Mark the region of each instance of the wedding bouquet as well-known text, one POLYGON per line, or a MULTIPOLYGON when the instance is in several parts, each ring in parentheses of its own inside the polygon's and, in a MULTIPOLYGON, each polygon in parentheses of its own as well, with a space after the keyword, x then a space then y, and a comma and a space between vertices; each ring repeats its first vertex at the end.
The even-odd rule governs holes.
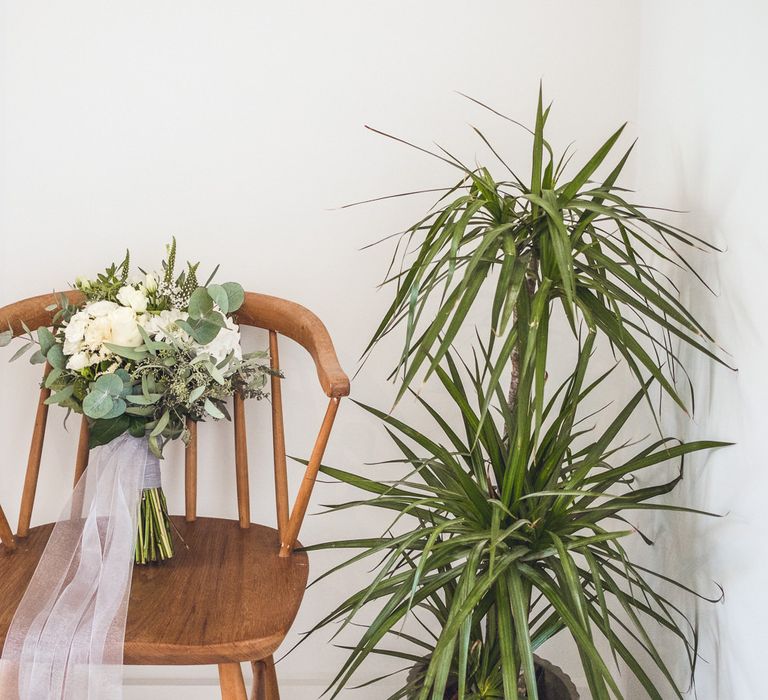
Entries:
MULTIPOLYGON (((87 416, 91 448, 104 445, 124 434, 147 440, 147 448, 159 459, 166 441, 174 439, 190 440, 186 421, 230 418, 225 402, 236 392, 245 398, 262 399, 270 370, 267 351, 242 353, 239 328, 232 316, 244 302, 244 290, 237 282, 211 283, 218 267, 204 284, 198 284, 198 264, 187 263, 180 273, 176 274, 176 242, 174 238, 159 269, 131 276, 129 252, 120 265, 112 265, 94 279, 79 277, 74 286, 84 294, 85 302, 74 306, 63 294, 56 308, 53 330, 43 327, 27 333, 27 344, 11 359, 15 359, 34 346, 39 346, 31 357, 32 362, 48 362, 50 369, 43 383, 52 392, 47 402, 87 416)), ((162 561, 174 555, 165 498, 159 485, 143 490, 136 543, 136 562, 162 561)))

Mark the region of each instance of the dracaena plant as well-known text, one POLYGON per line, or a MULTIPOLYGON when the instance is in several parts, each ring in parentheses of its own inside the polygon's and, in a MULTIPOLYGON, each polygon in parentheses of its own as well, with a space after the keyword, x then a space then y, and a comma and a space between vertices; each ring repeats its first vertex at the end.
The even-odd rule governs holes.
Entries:
MULTIPOLYGON (((714 441, 686 442, 662 435, 639 447, 617 442, 636 411, 649 411, 657 418, 651 396, 654 386, 685 410, 693 395, 677 390, 684 372, 675 348, 684 343, 720 362, 711 338, 679 299, 675 285, 659 268, 674 264, 696 275, 685 256, 685 247, 709 247, 702 240, 649 214, 652 209, 631 203, 618 181, 630 152, 613 157, 621 128, 579 169, 569 168, 567 156, 557 159, 544 134, 548 114, 540 95, 533 132, 532 172, 527 184, 505 165, 506 179, 495 179, 488 168, 467 168, 446 152, 442 158, 461 170, 461 179, 428 215, 406 231, 401 266, 386 279, 395 289, 394 297, 369 346, 402 325, 406 339, 394 373, 400 380, 399 398, 410 392, 434 421, 434 431, 423 432, 373 407, 364 407, 384 424, 400 453, 401 472, 391 481, 325 466, 325 473, 373 496, 332 508, 369 507, 395 512, 395 524, 380 537, 327 543, 318 547, 361 549, 337 569, 371 558, 375 563, 373 581, 333 610, 320 624, 364 622, 366 627, 332 685, 337 694, 372 653, 401 657, 412 670, 392 699, 538 698, 533 651, 559 631, 574 638, 592 698, 623 697, 616 679, 622 661, 651 698, 683 697, 681 688, 655 643, 657 629, 676 636, 693 672, 697 656, 696 627, 658 589, 658 579, 695 594, 665 572, 654 572, 633 561, 624 542, 641 535, 629 522, 639 510, 700 512, 688 506, 658 501, 681 481, 685 456, 727 444, 714 441), (627 404, 599 421, 589 413, 592 393, 616 380, 610 368, 599 366, 594 347, 606 341, 637 381, 637 391, 627 404), (560 386, 549 386, 547 356, 551 327, 561 317, 575 338, 571 372, 560 386), (466 363, 453 345, 473 306, 486 305, 490 323, 466 363), (411 389, 416 378, 432 375, 448 399, 434 406, 411 389), (678 465, 677 476, 639 487, 634 480, 642 472, 644 485, 658 466, 678 465), (403 623, 415 619, 423 634, 406 633, 403 623), (666 688, 656 688, 651 667, 665 679, 666 688), (595 174, 611 157, 616 160, 598 181, 595 174)), ((483 137, 499 162, 498 151, 483 137)))

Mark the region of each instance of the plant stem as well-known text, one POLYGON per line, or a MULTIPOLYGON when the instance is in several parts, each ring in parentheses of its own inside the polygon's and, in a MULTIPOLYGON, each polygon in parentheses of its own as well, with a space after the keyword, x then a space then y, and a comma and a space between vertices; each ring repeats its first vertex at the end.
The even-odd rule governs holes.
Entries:
MULTIPOLYGON (((522 329, 518 328, 518 340, 512 352, 511 359, 512 371, 509 389, 507 397, 507 401, 510 412, 514 415, 517 403, 520 375, 520 337, 522 334, 522 329)), ((535 252, 532 252, 527 271, 526 278, 525 289, 529 300, 532 299, 536 291, 536 283, 538 275, 538 257, 535 252)))
POLYGON ((136 543, 135 562, 141 565, 153 562, 161 562, 173 557, 174 551, 171 530, 171 523, 167 513, 167 504, 162 488, 144 489, 142 496, 140 510, 136 543))

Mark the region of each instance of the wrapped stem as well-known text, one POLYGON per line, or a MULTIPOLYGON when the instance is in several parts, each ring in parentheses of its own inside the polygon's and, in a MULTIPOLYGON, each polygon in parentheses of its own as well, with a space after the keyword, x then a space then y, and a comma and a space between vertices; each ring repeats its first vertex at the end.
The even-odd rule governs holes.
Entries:
POLYGON ((159 463, 159 459, 149 451, 149 445, 146 446, 150 456, 145 473, 144 488, 141 499, 137 528, 137 532, 135 548, 135 563, 140 565, 165 561, 173 557, 174 551, 170 522, 165 495, 162 489, 159 463))

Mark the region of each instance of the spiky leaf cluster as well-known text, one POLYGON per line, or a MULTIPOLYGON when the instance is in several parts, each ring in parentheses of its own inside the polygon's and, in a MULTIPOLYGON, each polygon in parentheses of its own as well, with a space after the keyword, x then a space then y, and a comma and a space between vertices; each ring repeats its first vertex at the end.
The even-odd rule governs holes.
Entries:
POLYGON ((413 394, 434 422, 433 431, 421 431, 374 407, 363 407, 385 425, 400 454, 401 472, 394 480, 324 466, 324 473, 373 496, 333 506, 332 511, 368 506, 393 513, 393 526, 379 537, 328 542, 316 548, 361 550, 333 571, 361 561, 374 561, 372 581, 333 610, 316 628, 339 622, 339 633, 355 623, 365 627, 331 687, 335 698, 372 653, 403 659, 409 679, 389 700, 538 699, 533 652, 556 633, 568 633, 575 641, 592 698, 622 698, 617 678, 623 663, 651 699, 682 698, 681 684, 655 642, 659 631, 677 638, 693 673, 697 658, 696 626, 659 591, 658 581, 692 592, 665 572, 652 572, 632 560, 625 543, 630 537, 643 538, 629 523, 640 510, 698 512, 659 501, 681 482, 685 457, 726 444, 718 441, 683 442, 666 435, 632 452, 616 441, 635 413, 650 402, 654 385, 683 408, 687 404, 675 381, 682 366, 674 349, 680 342, 722 363, 711 338, 685 306, 660 264, 693 271, 682 249, 711 248, 703 240, 649 214, 653 209, 633 204, 618 183, 630 152, 623 152, 599 180, 597 170, 610 160, 623 129, 616 131, 581 168, 568 170, 568 156, 557 158, 543 134, 548 116, 540 95, 534 126, 531 177, 526 183, 501 161, 498 150, 478 133, 507 171, 501 179, 486 168, 468 168, 446 152, 437 156, 461 170, 461 182, 447 190, 437 206, 405 233, 386 280, 395 295, 368 348, 398 328, 404 329, 403 349, 393 375, 401 376, 401 398, 419 375, 436 377, 454 413, 413 394), (637 380, 638 393, 599 430, 589 424, 589 399, 597 388, 607 388, 611 371, 597 365, 594 344, 606 340, 637 380), (547 354, 558 305, 579 349, 565 383, 549 387, 547 354), (487 334, 478 329, 473 363, 464 366, 453 347, 473 308, 483 304, 490 322, 487 334), (655 467, 680 466, 674 479, 652 479, 655 467), (405 633, 404 622, 415 619, 422 634, 405 633), (655 687, 654 670, 667 680, 663 690, 655 687), (651 487, 634 483, 641 473, 651 487))

